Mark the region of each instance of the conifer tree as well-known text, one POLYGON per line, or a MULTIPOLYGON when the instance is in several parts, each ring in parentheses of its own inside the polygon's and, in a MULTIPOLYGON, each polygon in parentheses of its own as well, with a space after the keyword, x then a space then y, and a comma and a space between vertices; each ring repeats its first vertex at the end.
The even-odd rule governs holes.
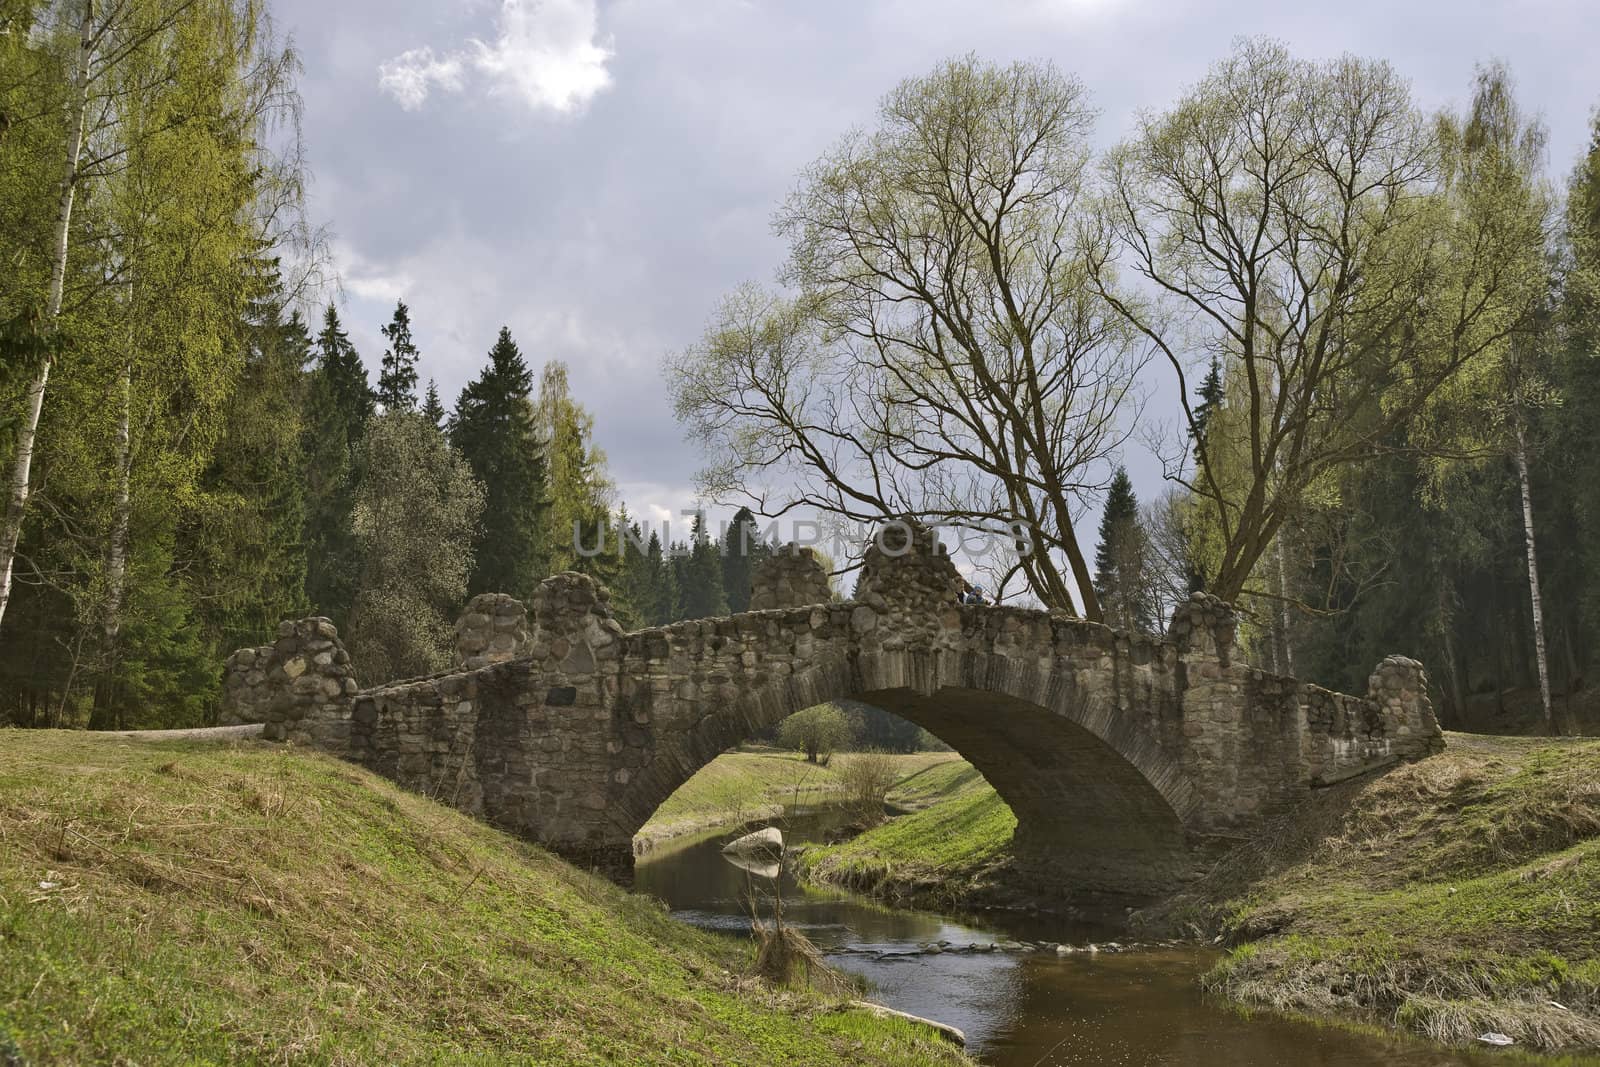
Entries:
POLYGON ((1212 415, 1222 403, 1224 394, 1220 363, 1217 357, 1213 355, 1206 375, 1196 392, 1197 402, 1193 409, 1193 416, 1188 432, 1191 439, 1197 464, 1203 464, 1206 428, 1212 415))
POLYGON ((682 618, 692 619, 722 616, 729 613, 728 599, 725 595, 719 547, 707 532, 705 517, 702 512, 695 517, 687 556, 681 559, 681 583, 679 594, 682 618))
POLYGON ((360 567, 351 509, 359 482, 358 452, 368 423, 374 412, 374 399, 364 365, 341 324, 335 306, 328 305, 315 346, 316 365, 310 376, 304 450, 306 458, 306 500, 305 539, 307 563, 306 594, 313 608, 342 628, 348 621, 360 567))
POLYGON ((740 507, 727 530, 722 548, 722 583, 729 610, 736 613, 748 610, 751 590, 751 578, 754 567, 770 553, 770 547, 759 540, 760 534, 753 512, 747 507, 740 507))
POLYGON ((306 366, 313 358, 312 342, 303 319, 295 311, 285 320, 276 302, 266 302, 246 332, 248 344, 241 381, 231 397, 223 431, 203 480, 205 516, 188 551, 202 560, 197 577, 205 583, 198 614, 215 646, 227 650, 258 642, 261 634, 273 632, 279 620, 307 615, 306 500, 306 426, 311 378, 306 366))
POLYGON ((1145 535, 1140 525, 1138 502, 1125 468, 1119 466, 1113 477, 1099 528, 1099 543, 1097 548, 1095 584, 1107 625, 1117 629, 1153 632, 1155 628, 1152 588, 1145 535))
POLYGON ((536 429, 532 396, 533 376, 508 329, 502 326, 484 369, 461 392, 449 425, 449 438, 486 491, 484 513, 474 544, 474 559, 468 593, 501 592, 526 600, 548 572, 544 547, 549 506, 544 449, 536 429))
POLYGON ((1566 341, 1558 369, 1566 402, 1556 412, 1556 438, 1549 452, 1565 458, 1562 486, 1572 497, 1574 552, 1551 554, 1569 559, 1581 569, 1570 586, 1581 635, 1575 643, 1589 646, 1591 661, 1600 651, 1600 478, 1594 475, 1600 468, 1600 112, 1594 112, 1589 143, 1571 178, 1567 206, 1567 226, 1572 262, 1566 281, 1563 313, 1566 341))
POLYGON ((672 561, 667 559, 660 537, 656 532, 652 531, 648 540, 646 573, 648 577, 650 593, 646 608, 648 623, 653 626, 665 625, 677 619, 677 589, 672 561))
POLYGON ((398 301, 391 322, 380 329, 389 345, 383 356, 376 399, 385 411, 410 411, 417 407, 416 389, 418 382, 417 366, 419 354, 412 337, 409 307, 402 301, 398 301))
POLYGON ((430 378, 421 410, 422 414, 435 426, 443 428, 446 416, 434 379, 430 378))

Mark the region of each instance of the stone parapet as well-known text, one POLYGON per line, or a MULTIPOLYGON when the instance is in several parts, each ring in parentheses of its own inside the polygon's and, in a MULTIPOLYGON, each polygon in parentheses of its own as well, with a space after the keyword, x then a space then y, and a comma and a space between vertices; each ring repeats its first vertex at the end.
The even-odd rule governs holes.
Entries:
POLYGON ((790 543, 776 549, 756 565, 751 576, 750 610, 758 611, 829 603, 833 598, 828 572, 814 549, 790 543))
POLYGON ((512 658, 356 693, 344 652, 326 619, 286 623, 271 650, 243 649, 228 661, 236 707, 268 705, 266 736, 321 744, 408 786, 612 874, 625 867, 633 835, 667 797, 717 754, 806 707, 841 699, 865 700, 925 727, 961 753, 993 784, 1016 814, 1018 862, 1061 881, 1109 892, 1148 894, 1194 873, 1198 857, 1217 842, 1247 834, 1323 785, 1437 751, 1442 744, 1420 664, 1393 656, 1375 668, 1367 696, 1346 696, 1251 668, 1234 655, 1234 612, 1204 594, 1178 605, 1170 639, 1152 638, 1037 610, 956 603, 960 577, 926 530, 908 527, 868 551, 854 601, 780 604, 818 594, 820 565, 799 553, 767 572, 762 610, 623 633, 604 587, 576 572, 547 578, 528 601, 524 638, 509 599, 475 600, 458 632, 489 636, 466 657, 497 654, 494 637, 514 634, 512 658))
POLYGON ((526 653, 531 642, 526 609, 522 602, 504 593, 483 593, 472 598, 455 625, 456 648, 455 659, 458 668, 472 669, 509 660, 526 653))
POLYGON ((239 649, 230 656, 225 664, 223 691, 218 724, 224 726, 263 723, 267 720, 274 689, 268 682, 268 671, 271 665, 274 646, 267 645, 259 647, 239 649))
POLYGON ((350 704, 358 689, 349 657, 331 620, 319 617, 281 623, 266 674, 266 683, 272 690, 262 735, 269 740, 286 741, 316 746, 341 755, 347 750, 350 730, 350 704))

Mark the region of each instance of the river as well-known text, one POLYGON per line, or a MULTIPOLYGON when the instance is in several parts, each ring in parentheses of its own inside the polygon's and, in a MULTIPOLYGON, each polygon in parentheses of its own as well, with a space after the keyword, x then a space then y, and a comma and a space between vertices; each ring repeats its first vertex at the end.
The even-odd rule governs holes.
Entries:
MULTIPOLYGON (((1418 1040, 1365 1035, 1261 1013, 1245 1014, 1201 992, 1196 979, 1218 959, 1215 950, 1194 947, 1088 951, 1088 947, 1118 940, 1112 931, 1054 917, 994 912, 962 918, 888 907, 857 895, 801 886, 785 871, 781 883, 786 919, 804 932, 837 968, 863 976, 873 985, 872 1000, 963 1029, 970 1051, 980 1062, 998 1067, 1104 1064, 1141 1065, 1216 1064, 1234 1067, 1371 1067, 1477 1067, 1497 1057, 1442 1049, 1418 1040), (1078 950, 1068 953, 969 949, 1009 941, 1061 942, 1078 950), (949 947, 931 954, 924 947, 943 943, 949 947)), ((715 835, 668 843, 637 860, 634 889, 665 900, 677 919, 731 937, 748 938, 751 889, 760 889, 763 914, 770 916, 771 885, 726 862, 720 850, 728 835, 715 835)), ((789 846, 819 841, 826 830, 842 821, 836 811, 794 814, 782 821, 789 846)))

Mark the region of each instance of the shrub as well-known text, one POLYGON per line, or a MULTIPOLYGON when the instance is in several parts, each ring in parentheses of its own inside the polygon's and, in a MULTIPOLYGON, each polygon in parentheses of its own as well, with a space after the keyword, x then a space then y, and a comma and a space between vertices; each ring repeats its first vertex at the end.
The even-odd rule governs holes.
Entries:
POLYGON ((779 743, 787 748, 804 752, 808 761, 815 763, 829 756, 848 742, 851 736, 847 719, 843 711, 831 703, 805 709, 785 719, 778 729, 779 743))
POLYGON ((898 777, 896 762, 890 755, 877 751, 868 751, 851 755, 843 761, 837 773, 845 791, 847 804, 856 816, 870 825, 882 820, 886 795, 898 777))

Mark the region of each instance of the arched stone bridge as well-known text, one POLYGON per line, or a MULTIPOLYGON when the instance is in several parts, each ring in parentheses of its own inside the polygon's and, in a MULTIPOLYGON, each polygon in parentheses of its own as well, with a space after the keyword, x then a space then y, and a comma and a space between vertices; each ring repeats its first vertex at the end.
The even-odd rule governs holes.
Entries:
POLYGON ((1138 897, 1161 894, 1191 875, 1215 845, 1239 838, 1323 784, 1438 751, 1443 744, 1419 663, 1395 656, 1379 664, 1362 699, 1251 669, 1233 656, 1233 612, 1214 598, 1197 597, 1177 609, 1169 640, 1133 635, 1040 611, 957 604, 955 567, 920 533, 911 552, 869 550, 855 601, 823 602, 828 583, 809 551, 778 555, 757 570, 751 612, 625 633, 612 617, 606 591, 581 574, 560 574, 543 582, 528 613, 508 596, 477 597, 456 628, 462 669, 361 691, 331 624, 321 618, 284 623, 274 646, 240 651, 229 661, 228 704, 233 717, 265 719, 267 737, 318 745, 584 863, 616 871, 632 868, 632 837, 666 798, 714 756, 801 709, 842 697, 864 701, 909 719, 943 739, 979 769, 1018 816, 1014 850, 1023 869, 1065 886, 1138 897))

